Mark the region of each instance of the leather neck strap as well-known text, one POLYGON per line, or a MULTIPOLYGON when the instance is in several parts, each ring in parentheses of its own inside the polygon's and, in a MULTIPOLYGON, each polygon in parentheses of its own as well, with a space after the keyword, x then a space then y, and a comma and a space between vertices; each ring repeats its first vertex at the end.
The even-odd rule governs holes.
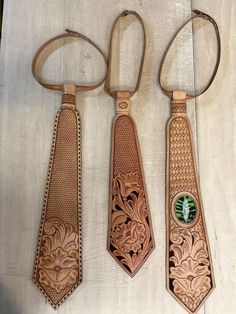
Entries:
POLYGON ((145 29, 143 21, 141 17, 138 13, 134 11, 124 10, 116 19, 112 27, 111 35, 110 39, 110 43, 108 60, 107 77, 105 85, 105 89, 108 94, 114 98, 117 99, 122 92, 121 90, 112 90, 110 85, 111 71, 112 57, 113 37, 114 32, 117 24, 120 18, 123 18, 129 15, 134 15, 139 21, 142 27, 143 33, 143 49, 140 64, 139 72, 135 88, 132 90, 128 91, 124 91, 127 96, 127 92, 129 93, 129 97, 131 97, 136 93, 139 88, 142 74, 144 61, 146 46, 146 38, 145 29))
MULTIPOLYGON (((38 50, 35 55, 33 59, 32 66, 32 72, 35 78, 43 87, 54 90, 63 90, 63 88, 64 84, 48 83, 44 81, 38 76, 37 71, 37 62, 39 57, 45 48, 51 44, 53 42, 62 38, 74 37, 83 39, 96 48, 99 53, 103 56, 106 65, 107 62, 106 57, 102 50, 90 39, 88 38, 84 35, 80 33, 76 32, 66 29, 66 33, 57 36, 52 38, 43 44, 38 50)), ((76 91, 85 91, 92 90, 98 87, 105 81, 106 77, 106 74, 97 84, 91 85, 85 85, 75 84, 76 88, 76 91)))
POLYGON ((183 24, 183 25, 177 32, 172 39, 163 57, 160 68, 159 75, 159 83, 162 90, 165 94, 171 98, 173 98, 173 91, 165 89, 164 87, 161 78, 165 60, 170 49, 172 45, 172 44, 181 31, 188 23, 194 19, 199 18, 201 18, 207 20, 212 23, 214 27, 216 35, 217 41, 217 58, 214 70, 208 83, 206 87, 200 92, 196 94, 188 94, 186 95, 186 99, 192 99, 197 97, 204 93, 211 85, 214 79, 218 69, 220 61, 221 51, 221 44, 219 30, 216 21, 210 16, 198 10, 193 10, 193 11, 196 15, 193 16, 183 24))

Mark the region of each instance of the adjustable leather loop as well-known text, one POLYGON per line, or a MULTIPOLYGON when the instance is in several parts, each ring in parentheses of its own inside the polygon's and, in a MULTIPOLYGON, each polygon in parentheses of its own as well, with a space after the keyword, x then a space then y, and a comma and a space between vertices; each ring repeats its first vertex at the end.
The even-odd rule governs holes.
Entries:
POLYGON ((132 90, 128 91, 129 93, 129 97, 131 97, 136 93, 139 88, 142 74, 144 61, 146 46, 146 38, 145 29, 143 21, 141 17, 138 13, 134 11, 124 10, 116 19, 112 27, 111 35, 110 40, 109 53, 108 60, 107 77, 105 85, 105 89, 108 94, 114 98, 118 98, 118 94, 119 90, 112 90, 110 85, 111 71, 112 56, 113 38, 114 32, 117 24, 120 19, 125 17, 129 15, 134 15, 139 21, 142 27, 143 33, 143 50, 141 58, 139 72, 135 88, 132 90))
MULTIPOLYGON (((63 84, 59 84, 55 83, 55 84, 48 83, 40 78, 37 73, 37 61, 39 57, 45 48, 55 41, 60 39, 63 38, 73 37, 80 38, 86 41, 94 47, 102 56, 104 59, 106 65, 107 63, 106 57, 105 55, 101 49, 97 46, 97 44, 87 37, 81 33, 76 32, 68 29, 66 29, 66 33, 57 36, 52 38, 43 44, 38 50, 35 55, 33 59, 32 66, 32 72, 35 78, 43 87, 54 90, 63 90, 63 84)), ((92 90, 98 87, 105 81, 106 77, 106 74, 97 84, 91 85, 85 85, 75 84, 76 86, 76 90, 79 91, 85 91, 92 90)))
POLYGON ((168 90, 163 86, 161 78, 165 60, 170 49, 172 45, 172 44, 176 38, 182 30, 188 23, 194 19, 199 18, 205 19, 206 20, 210 22, 213 26, 215 30, 217 41, 217 58, 214 70, 209 81, 207 85, 200 93, 194 94, 188 94, 186 95, 186 99, 192 99, 197 97, 204 93, 211 85, 214 79, 218 69, 220 61, 221 53, 221 43, 219 31, 218 26, 215 20, 210 16, 209 15, 198 10, 193 10, 193 14, 194 12, 196 14, 193 16, 183 24, 183 25, 177 32, 172 39, 170 43, 167 48, 162 60, 159 73, 159 83, 162 90, 165 94, 171 98, 173 98, 173 91, 169 90, 168 90))

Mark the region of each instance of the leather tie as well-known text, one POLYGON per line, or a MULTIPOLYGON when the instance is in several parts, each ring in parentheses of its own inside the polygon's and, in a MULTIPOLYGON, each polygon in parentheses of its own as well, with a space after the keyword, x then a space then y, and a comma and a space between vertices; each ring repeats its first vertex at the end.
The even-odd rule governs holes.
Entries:
POLYGON ((108 230, 108 250, 113 257, 122 268, 132 277, 137 273, 154 248, 154 239, 152 229, 150 213, 147 196, 140 150, 136 128, 134 121, 131 116, 129 111, 130 107, 130 97, 138 90, 141 78, 144 59, 146 39, 144 26, 141 18, 135 11, 123 11, 117 18, 113 25, 110 42, 110 49, 107 78, 105 87, 108 94, 116 99, 116 115, 113 121, 112 132, 112 145, 111 158, 110 181, 109 223, 108 230), (119 19, 130 14, 136 16, 142 25, 143 31, 144 46, 136 88, 132 91, 126 90, 111 90, 110 86, 110 82, 112 51, 112 40, 115 27, 119 19))
POLYGON ((206 91, 210 86, 214 79, 220 62, 220 38, 217 25, 213 18, 206 14, 199 11, 195 10, 196 15, 187 21, 175 35, 165 54, 161 64, 159 80, 163 92, 172 98, 171 115, 167 128, 167 155, 166 178, 166 205, 167 237, 166 241, 167 245, 167 289, 186 310, 191 313, 196 313, 205 300, 215 287, 212 262, 208 240, 198 177, 196 163, 191 126, 186 113, 186 100, 195 98, 206 91), (161 77, 164 62, 171 45, 179 33, 188 22, 196 18, 204 18, 212 23, 216 32, 218 48, 218 54, 215 68, 207 86, 200 94, 192 95, 186 95, 186 91, 170 91, 165 89, 162 84, 161 77))
POLYGON ((50 84, 43 81, 36 75, 36 66, 37 60, 43 50, 51 43, 61 38, 68 37, 76 37, 84 39, 94 46, 102 55, 106 61, 104 54, 96 44, 82 34, 66 30, 67 33, 52 38, 39 48, 33 60, 32 69, 34 75, 40 84, 47 88, 62 91, 62 103, 55 120, 52 146, 44 200, 35 261, 33 280, 53 307, 55 309, 59 307, 82 281, 82 203, 81 180, 81 128, 79 112, 75 107, 76 94, 76 90, 90 90, 96 88, 104 82, 105 76, 97 85, 84 86, 72 84, 50 84))

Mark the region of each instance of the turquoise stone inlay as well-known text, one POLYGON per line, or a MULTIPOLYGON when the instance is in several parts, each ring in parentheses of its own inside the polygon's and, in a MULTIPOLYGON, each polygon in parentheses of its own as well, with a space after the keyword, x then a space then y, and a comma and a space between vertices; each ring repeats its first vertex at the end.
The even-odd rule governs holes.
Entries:
POLYGON ((194 201, 193 198, 188 195, 183 195, 178 198, 175 203, 175 214, 178 220, 183 223, 191 223, 194 219, 196 215, 196 206, 194 201))

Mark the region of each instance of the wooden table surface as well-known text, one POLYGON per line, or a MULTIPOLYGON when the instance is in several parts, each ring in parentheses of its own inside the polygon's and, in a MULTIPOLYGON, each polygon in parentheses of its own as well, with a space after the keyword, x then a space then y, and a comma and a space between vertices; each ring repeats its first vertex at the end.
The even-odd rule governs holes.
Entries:
MULTIPOLYGON (((114 114, 114 100, 101 88, 95 91, 77 94, 77 103, 82 119, 83 183, 83 283, 56 312, 66 314, 181 314, 187 312, 165 291, 165 144, 166 124, 170 114, 170 100, 161 92, 157 79, 160 62, 165 49, 173 34, 191 15, 191 9, 196 8, 212 15, 219 24, 222 43, 222 58, 217 76, 211 88, 202 96, 188 103, 188 112, 194 132, 195 146, 197 151, 202 195, 215 274, 216 288, 198 314, 236 314, 236 183, 236 62, 236 0, 167 0, 163 1, 151 0, 89 0, 33 0, 15 1, 4 1, 0 72, 0 314, 46 314, 55 313, 31 279, 36 242, 40 219, 51 143, 54 117, 60 105, 61 93, 44 89, 36 82, 31 73, 31 62, 36 49, 48 39, 63 32, 67 27, 81 32, 97 42, 107 54, 111 23, 124 8, 138 11, 144 19, 147 35, 147 51, 140 90, 132 99, 131 111, 137 125, 143 161, 156 244, 156 248, 138 274, 131 280, 106 251, 106 241, 108 206, 108 191, 111 125, 114 114)), ((206 22, 198 22, 193 26, 187 27, 173 47, 164 77, 166 83, 189 90, 200 90, 211 73, 215 60, 216 47, 214 31, 206 22)), ((57 50, 47 60, 43 69, 43 75, 53 81, 65 80, 96 81, 104 70, 103 62, 90 47, 74 42, 57 50)), ((115 53, 117 61, 114 69, 122 87, 129 87, 134 84, 141 44, 139 25, 132 20, 127 25, 119 28, 115 53)))

